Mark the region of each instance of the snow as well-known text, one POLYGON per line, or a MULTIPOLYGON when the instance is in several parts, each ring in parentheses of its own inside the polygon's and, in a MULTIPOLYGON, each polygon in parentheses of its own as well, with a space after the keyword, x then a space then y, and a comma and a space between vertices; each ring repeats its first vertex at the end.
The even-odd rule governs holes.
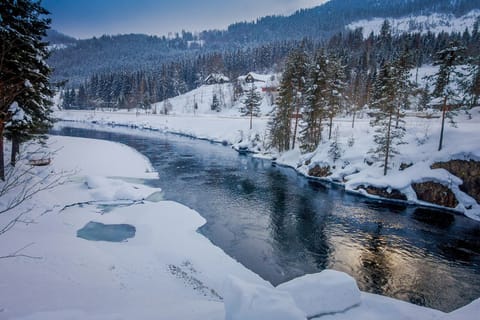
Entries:
POLYGON ((350 308, 360 305, 361 301, 360 296, 360 291, 357 286, 356 281, 345 273, 332 270, 325 270, 316 274, 308 274, 279 285, 277 289, 288 292, 292 295, 297 305, 306 313, 308 317, 312 317, 325 314, 342 312, 350 308))
MULTIPOLYGON (((410 16, 399 18, 386 18, 390 23, 393 34, 399 34, 405 32, 419 32, 424 34, 430 32, 437 34, 443 32, 451 33, 452 32, 456 32, 463 33, 467 27, 471 31, 476 20, 480 15, 480 10, 476 9, 460 17, 456 17, 452 14, 445 14, 435 13, 427 16, 423 15, 417 16, 410 16)), ((349 30, 354 30, 357 28, 363 28, 363 34, 366 39, 372 32, 378 35, 385 18, 375 18, 367 20, 359 20, 351 23, 346 26, 349 30)))
POLYGON ((242 320, 246 319, 253 320, 263 320, 267 319, 284 320, 305 320, 306 318, 304 313, 296 307, 295 303, 289 293, 266 286, 251 284, 233 277, 229 277, 225 283, 225 291, 224 300, 226 313, 225 320, 242 320))
POLYGON ((465 306, 446 315, 441 318, 443 320, 456 320, 473 319, 477 318, 480 313, 480 299, 478 299, 465 306))
POLYGON ((25 248, 20 253, 31 257, 3 258, 0 263, 0 319, 44 320, 79 319, 85 320, 136 319, 252 319, 305 319, 306 314, 328 312, 321 319, 439 319, 444 316, 454 319, 476 319, 479 301, 448 315, 441 312, 388 298, 360 292, 350 276, 330 269, 316 275, 310 275, 295 279, 276 288, 231 258, 196 231, 206 222, 198 213, 178 203, 167 201, 154 202, 145 200, 150 194, 160 191, 140 184, 140 179, 155 177, 148 160, 131 148, 112 142, 52 136, 47 148, 56 151, 52 163, 41 172, 61 172, 74 170, 67 180, 53 190, 41 192, 18 208, 19 211, 30 209, 24 219, 27 223, 18 224, 1 238, 0 256, 25 248), (76 237, 76 232, 91 221, 106 224, 126 224, 136 227, 135 237, 122 242, 90 241, 76 237), (111 203, 112 210, 104 212, 94 204, 111 203), (124 199, 137 200, 125 205, 124 199))
POLYGON ((50 148, 57 151, 53 160, 56 170, 70 170, 74 169, 79 170, 79 174, 86 175, 95 175, 113 177, 118 176, 145 179, 153 179, 159 177, 146 157, 136 152, 131 148, 125 145, 118 143, 112 143, 100 140, 96 140, 80 138, 73 138, 52 136, 49 140, 50 148), (76 164, 75 168, 71 168, 71 164, 76 164))

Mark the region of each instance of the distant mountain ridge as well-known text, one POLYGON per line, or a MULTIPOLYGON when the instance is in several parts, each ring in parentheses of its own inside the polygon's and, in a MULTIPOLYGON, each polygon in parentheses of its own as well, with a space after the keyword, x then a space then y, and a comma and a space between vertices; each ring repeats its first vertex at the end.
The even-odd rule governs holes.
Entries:
POLYGON ((480 0, 331 0, 315 8, 300 10, 289 16, 267 16, 252 22, 234 23, 225 30, 210 30, 195 34, 184 32, 172 38, 132 34, 128 35, 108 36, 83 40, 77 40, 54 31, 50 32, 48 38, 54 46, 49 62, 55 68, 54 79, 70 79, 76 84, 94 73, 126 70, 127 71, 153 68, 168 62, 186 59, 203 54, 240 50, 268 45, 269 43, 296 40, 307 38, 317 41, 325 41, 334 34, 345 30, 348 25, 360 20, 366 20, 376 18, 396 18, 408 16, 428 16, 434 13, 448 13, 458 17, 476 9, 480 9, 480 0))

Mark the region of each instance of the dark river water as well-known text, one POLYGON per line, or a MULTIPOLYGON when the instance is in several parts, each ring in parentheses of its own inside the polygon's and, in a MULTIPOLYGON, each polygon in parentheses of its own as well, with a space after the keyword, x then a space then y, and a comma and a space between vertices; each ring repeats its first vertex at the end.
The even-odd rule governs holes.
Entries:
POLYGON ((161 178, 148 183, 163 189, 165 199, 177 201, 198 211, 209 222, 199 230, 215 244, 244 265, 275 285, 307 273, 313 273, 328 268, 346 272, 356 279, 361 290, 384 295, 449 312, 480 297, 480 223, 451 212, 379 203, 346 193, 342 189, 306 179, 291 169, 272 166, 270 161, 239 155, 228 147, 203 141, 153 132, 123 129, 119 130, 99 127, 84 128, 58 127, 53 134, 111 140, 129 145, 148 157, 161 178))

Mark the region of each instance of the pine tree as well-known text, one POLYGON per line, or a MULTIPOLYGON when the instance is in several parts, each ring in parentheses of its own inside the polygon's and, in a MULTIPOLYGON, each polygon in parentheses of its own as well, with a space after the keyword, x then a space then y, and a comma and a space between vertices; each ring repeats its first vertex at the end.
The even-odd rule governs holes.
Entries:
POLYGON ((325 113, 326 103, 325 92, 327 85, 327 76, 326 72, 327 66, 327 58, 323 51, 319 51, 315 56, 312 66, 310 66, 310 73, 307 82, 307 90, 306 101, 303 116, 304 126, 303 124, 300 139, 302 143, 301 148, 303 152, 312 152, 319 145, 323 128, 321 123, 326 116, 325 113))
POLYGON ((333 118, 338 114, 345 103, 345 89, 346 85, 345 80, 346 79, 344 66, 342 66, 340 61, 338 58, 331 56, 328 60, 326 71, 327 81, 327 85, 325 89, 326 106, 325 111, 326 115, 329 120, 329 134, 328 138, 330 141, 332 132, 333 122, 333 118))
POLYGON ((272 112, 273 116, 269 124, 270 137, 272 146, 276 148, 280 151, 284 151, 295 148, 295 144, 300 114, 304 104, 306 92, 306 80, 308 65, 308 56, 303 50, 296 50, 289 55, 279 88, 279 96, 272 112), (292 126, 292 118, 293 120, 293 129, 292 126))
POLYGON ((220 112, 218 111, 220 111, 220 102, 216 94, 213 94, 211 106, 211 110, 214 111, 220 112))
POLYGON ((49 14, 41 5, 39 1, 21 0, 5 0, 0 2, 0 121, 0 179, 4 179, 3 146, 3 137, 5 133, 12 141, 12 150, 15 154, 19 149, 18 144, 30 138, 34 135, 45 132, 51 124, 50 113, 50 99, 53 93, 49 85, 49 76, 51 71, 45 61, 49 54, 46 43, 42 40, 45 36, 51 20, 45 17, 49 14), (29 126, 11 120, 14 116, 13 112, 17 112, 19 107, 25 115, 24 119, 29 120, 29 126), (18 108, 11 108, 16 101, 18 108), (8 123, 8 132, 3 131, 8 123))
POLYGON ((431 99, 430 96, 430 91, 429 86, 427 83, 425 87, 421 91, 421 96, 419 101, 418 110, 424 110, 428 108, 431 99))
POLYGON ((434 65, 439 66, 439 71, 433 76, 436 80, 433 95, 443 99, 442 108, 442 114, 441 127, 438 151, 442 150, 443 143, 445 120, 450 110, 448 103, 448 98, 455 95, 450 85, 458 74, 455 70, 455 68, 461 60, 465 48, 459 45, 458 42, 451 42, 446 48, 439 51, 436 54, 434 65))
POLYGON ((401 95, 398 89, 404 85, 400 83, 399 68, 395 63, 384 63, 381 68, 375 86, 374 100, 372 103, 372 107, 376 108, 375 116, 370 123, 375 129, 374 141, 377 147, 369 151, 377 158, 383 160, 384 174, 386 176, 389 166, 389 162, 398 152, 395 146, 399 144, 403 143, 402 138, 405 132, 404 123, 402 119, 403 113, 399 112, 401 101, 401 95), (397 126, 394 125, 395 116, 399 117, 397 126))
POLYGON ((339 127, 337 126, 334 133, 334 138, 332 142, 330 143, 330 147, 328 151, 328 153, 334 163, 342 157, 344 151, 339 141, 339 127))
POLYGON ((459 86, 461 90, 462 88, 464 98, 462 103, 468 108, 476 107, 479 103, 480 91, 480 55, 476 57, 469 59, 468 64, 464 68, 465 73, 463 78, 459 82, 459 86))
POLYGON ((250 131, 252 128, 252 124, 254 115, 255 117, 259 116, 260 112, 259 106, 260 106, 262 98, 260 94, 261 93, 258 93, 254 84, 253 82, 251 86, 246 92, 241 111, 242 116, 249 116, 250 120, 250 131))

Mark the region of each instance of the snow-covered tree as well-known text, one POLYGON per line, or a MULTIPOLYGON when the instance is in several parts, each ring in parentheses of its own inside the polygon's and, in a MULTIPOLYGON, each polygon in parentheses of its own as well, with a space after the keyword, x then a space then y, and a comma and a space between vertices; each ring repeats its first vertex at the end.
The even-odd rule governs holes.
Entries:
POLYGON ((295 144, 297 137, 297 132, 300 115, 305 101, 306 85, 306 81, 308 66, 308 55, 301 49, 293 52, 289 55, 279 88, 279 96, 276 104, 272 112, 273 116, 269 126, 271 145, 281 151, 289 150, 295 148, 295 144), (292 126, 292 119, 293 121, 293 129, 292 126))
MULTIPOLYGON (((451 85, 459 75, 455 69, 460 62, 465 48, 461 46, 456 42, 451 42, 447 47, 437 52, 435 58, 434 65, 440 66, 438 72, 433 76, 435 79, 435 87, 433 93, 435 97, 442 98, 442 114, 441 127, 438 151, 442 150, 443 143, 445 120, 451 110, 449 103, 448 99, 456 95, 451 85)), ((450 100, 450 104, 454 104, 450 100)))
POLYGON ((405 133, 404 122, 402 118, 404 115, 400 110, 401 99, 400 88, 404 85, 399 81, 403 78, 399 75, 401 72, 396 64, 392 62, 383 64, 378 75, 375 87, 374 99, 372 102, 372 107, 375 108, 375 117, 370 121, 371 126, 375 127, 375 132, 374 136, 375 148, 369 151, 371 153, 380 160, 383 160, 384 174, 386 176, 389 166, 389 160, 399 153, 395 146, 403 143, 402 139, 405 133), (396 120, 398 125, 393 124, 396 120))
POLYGON ((345 79, 346 79, 344 66, 342 66, 340 60, 337 58, 332 56, 327 60, 326 77, 327 83, 324 91, 325 99, 326 97, 325 114, 329 121, 329 133, 328 138, 330 141, 331 137, 333 124, 333 119, 340 111, 345 104, 345 90, 346 86, 345 79))
POLYGON ((221 110, 220 103, 220 102, 216 94, 213 94, 211 106, 211 110, 219 112, 221 110))
POLYGON ((326 101, 325 92, 327 85, 327 76, 326 72, 327 68, 327 57, 323 51, 319 51, 315 56, 314 60, 310 69, 310 73, 307 82, 307 90, 305 105, 303 113, 303 122, 300 139, 301 141, 301 148, 303 152, 310 152, 314 151, 321 141, 321 136, 323 128, 322 123, 323 119, 327 116, 325 115, 326 101))
POLYGON ((252 129, 253 116, 258 117, 260 113, 259 107, 261 103, 262 97, 257 91, 255 85, 252 83, 249 89, 245 93, 245 97, 242 103, 241 112, 242 116, 248 116, 250 120, 250 129, 252 129))
POLYGON ((470 61, 464 67, 464 77, 460 80, 459 87, 462 89, 464 98, 463 101, 463 105, 468 108, 471 108, 478 105, 480 103, 479 99, 480 95, 480 56, 469 59, 470 61))
POLYGON ((343 148, 339 141, 339 127, 337 126, 334 133, 334 137, 332 143, 331 141, 330 146, 328 152, 328 153, 334 163, 341 158, 344 152, 343 148))
MULTIPOLYGON (((18 127, 13 123, 9 124, 10 136, 13 143, 18 143, 27 139, 38 133, 46 130, 51 122, 50 117, 50 99, 53 93, 49 85, 49 76, 51 71, 45 61, 49 54, 47 44, 43 40, 51 20, 45 16, 49 14, 41 5, 39 1, 21 0, 2 0, 0 4, 0 179, 5 179, 3 157, 3 138, 6 126, 12 119, 14 115, 13 111, 16 103, 31 120, 31 125, 18 127)), ((19 150, 16 146, 12 150, 19 150)))

